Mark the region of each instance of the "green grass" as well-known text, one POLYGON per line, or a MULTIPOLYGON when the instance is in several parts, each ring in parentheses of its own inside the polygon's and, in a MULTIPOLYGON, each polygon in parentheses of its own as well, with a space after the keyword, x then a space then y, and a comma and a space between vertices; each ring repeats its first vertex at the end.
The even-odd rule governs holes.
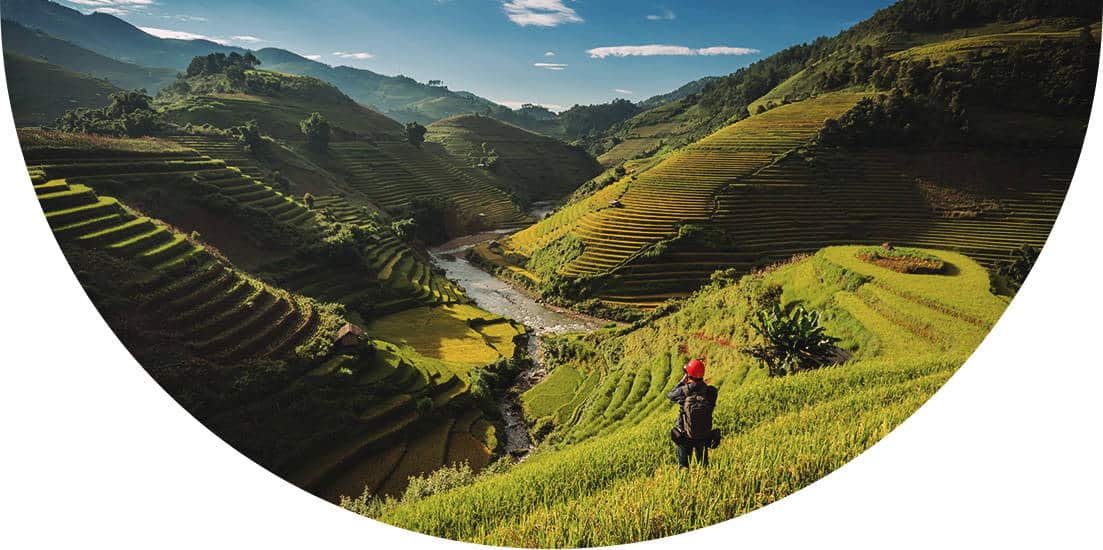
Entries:
POLYGON ((536 419, 552 415, 560 408, 566 405, 575 394, 584 379, 584 375, 570 365, 560 365, 553 370, 541 383, 524 393, 521 397, 527 419, 536 419))
POLYGON ((637 328, 599 332, 573 339, 595 354, 578 353, 560 363, 544 381, 524 394, 523 401, 529 415, 555 416, 558 426, 542 449, 506 473, 414 503, 406 503, 382 510, 381 521, 429 534, 484 544, 533 547, 617 544, 666 536, 726 520, 777 500, 831 472, 876 442, 920 406, 962 363, 1002 312, 1007 303, 989 293, 986 273, 980 265, 958 253, 924 250, 956 267, 943 275, 908 275, 869 264, 855 257, 860 246, 830 247, 813 256, 738 283, 712 287, 695 294, 678 312, 637 328), (748 293, 771 284, 781 285, 783 304, 801 303, 822 313, 829 334, 840 335, 855 354, 846 364, 779 379, 770 378, 738 349, 747 340, 748 293), (708 471, 677 472, 667 433, 675 413, 664 397, 688 355, 708 357, 707 378, 721 389, 716 421, 726 436, 708 471), (916 322, 930 328, 930 338, 920 338, 912 331, 916 322), (696 514, 685 516, 687 498, 696 514))
POLYGON ((429 126, 428 140, 441 143, 451 155, 474 167, 483 164, 479 169, 500 179, 505 188, 527 201, 558 200, 567 196, 582 182, 593 177, 602 171, 600 165, 584 151, 570 147, 560 141, 533 133, 486 116, 462 115, 435 122, 429 126))
POLYGON ((514 338, 523 334, 523 329, 470 305, 454 304, 435 307, 419 307, 383 317, 372 322, 366 330, 377 337, 400 345, 426 357, 438 360, 459 373, 464 373, 471 368, 486 365, 504 357, 513 357, 505 354, 514 351, 512 343, 514 338))

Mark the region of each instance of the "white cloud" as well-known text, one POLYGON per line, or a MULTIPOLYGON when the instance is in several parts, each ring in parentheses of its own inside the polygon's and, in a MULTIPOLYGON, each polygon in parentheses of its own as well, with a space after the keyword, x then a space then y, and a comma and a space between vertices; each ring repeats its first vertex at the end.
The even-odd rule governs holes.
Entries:
POLYGON ((225 45, 227 45, 229 41, 225 39, 187 32, 174 30, 151 27, 139 27, 142 31, 159 38, 186 40, 206 40, 225 45))
POLYGON ((68 3, 89 8, 91 12, 98 12, 116 16, 120 16, 129 14, 136 10, 145 10, 146 8, 155 4, 157 0, 68 0, 68 3))
POLYGON ((664 9, 661 14, 650 14, 646 16, 646 19, 652 21, 671 21, 676 19, 676 16, 672 10, 668 9, 664 9))
POLYGON ((564 5, 563 0, 512 0, 501 5, 510 21, 522 27, 527 26, 553 27, 568 23, 580 23, 585 22, 574 9, 564 5))
POLYGON ((634 95, 635 92, 630 90, 622 89, 615 89, 614 92, 615 92, 622 95, 634 95))
POLYGON ((704 55, 708 56, 723 55, 745 55, 759 53, 759 50, 751 48, 741 48, 722 46, 718 46, 696 49, 683 46, 665 45, 640 45, 636 46, 618 46, 594 48, 587 51, 591 58, 601 59, 609 57, 654 56, 687 56, 704 55))
POLYGON ((566 109, 562 105, 543 103, 535 101, 511 101, 491 100, 496 103, 513 109, 520 109, 523 105, 530 104, 540 106, 555 112, 560 112, 566 109))
POLYGON ((554 57, 557 55, 556 52, 552 51, 547 51, 549 52, 545 52, 544 56, 547 57, 554 57))
POLYGON ((333 55, 340 58, 347 59, 365 60, 374 58, 373 54, 365 52, 333 52, 333 55))
POLYGON ((319 54, 314 54, 310 55, 303 55, 304 58, 311 60, 316 61, 320 60, 323 56, 319 54))
POLYGON ((710 47, 697 50, 697 54, 706 56, 727 55, 748 55, 760 53, 758 49, 739 47, 734 47, 718 46, 716 47, 710 47))
POLYGON ((565 70, 568 66, 567 64, 555 63, 534 63, 534 67, 555 71, 561 71, 565 70))
POLYGON ((264 42, 264 40, 254 36, 248 35, 238 35, 230 37, 234 41, 250 43, 264 42))

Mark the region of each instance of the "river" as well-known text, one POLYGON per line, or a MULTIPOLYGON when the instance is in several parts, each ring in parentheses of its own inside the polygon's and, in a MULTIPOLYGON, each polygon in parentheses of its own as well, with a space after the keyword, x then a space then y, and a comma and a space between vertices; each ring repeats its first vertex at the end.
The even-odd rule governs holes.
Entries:
POLYGON ((521 373, 512 386, 499 398, 499 406, 505 430, 505 445, 507 453, 520 461, 532 447, 519 398, 520 394, 537 383, 546 375, 547 371, 542 359, 541 337, 545 335, 593 331, 605 325, 606 321, 581 315, 541 303, 512 286, 467 261, 464 257, 467 250, 476 244, 503 236, 509 232, 498 231, 462 237, 428 251, 434 264, 444 270, 448 278, 460 285, 479 307, 487 311, 510 318, 525 325, 531 333, 528 343, 528 351, 533 365, 521 373))

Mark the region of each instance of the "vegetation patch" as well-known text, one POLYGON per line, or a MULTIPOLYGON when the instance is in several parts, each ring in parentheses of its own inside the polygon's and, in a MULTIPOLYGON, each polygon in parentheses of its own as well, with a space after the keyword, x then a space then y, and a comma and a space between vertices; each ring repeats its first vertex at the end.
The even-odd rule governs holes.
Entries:
POLYGON ((940 274, 946 269, 945 261, 936 256, 918 249, 902 247, 895 247, 887 244, 879 247, 866 247, 859 250, 856 256, 865 261, 900 273, 923 274, 940 274))

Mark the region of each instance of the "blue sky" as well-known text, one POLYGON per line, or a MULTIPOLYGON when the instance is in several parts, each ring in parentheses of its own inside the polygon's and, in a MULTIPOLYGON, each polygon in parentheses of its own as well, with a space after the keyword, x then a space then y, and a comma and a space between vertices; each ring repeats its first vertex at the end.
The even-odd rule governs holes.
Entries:
POLYGON ((466 90, 511 106, 530 101, 559 110, 577 103, 600 103, 619 97, 638 101, 707 75, 724 75, 788 46, 838 32, 893 2, 889 0, 847 0, 827 2, 788 0, 700 0, 691 2, 620 0, 324 0, 305 2, 282 0, 69 0, 61 3, 87 12, 97 10, 113 13, 153 34, 178 37, 204 37, 251 48, 281 47, 332 65, 349 65, 389 75, 404 74, 420 81, 441 79, 453 90, 466 90))

